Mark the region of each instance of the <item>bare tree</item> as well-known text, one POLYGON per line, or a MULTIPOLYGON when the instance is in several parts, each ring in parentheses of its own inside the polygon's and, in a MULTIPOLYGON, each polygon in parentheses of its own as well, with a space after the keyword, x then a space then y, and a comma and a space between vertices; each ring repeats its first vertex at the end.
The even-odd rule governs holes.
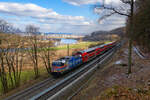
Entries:
POLYGON ((4 20, 1 19, 0 22, 0 32, 4 32, 8 31, 9 25, 8 27, 8 23, 4 20))
POLYGON ((4 49, 0 48, 1 49, 0 56, 0 77, 3 89, 4 93, 8 92, 8 84, 7 73, 5 68, 4 57, 4 51, 5 53, 4 49))
POLYGON ((3 39, 2 42, 7 42, 7 47, 6 44, 1 44, 0 47, 0 77, 4 93, 8 92, 8 90, 19 86, 20 85, 21 75, 23 64, 24 52, 19 49, 24 47, 24 41, 21 41, 23 40, 18 38, 17 42, 15 44, 17 45, 13 48, 11 48, 11 43, 6 40, 8 39, 3 39), (10 84, 9 82, 10 79, 10 84))
POLYGON ((135 8, 136 10, 134 14, 134 20, 133 18, 134 24, 134 35, 132 36, 134 40, 134 42, 136 42, 146 54, 147 51, 147 54, 150 50, 150 20, 147 19, 150 19, 150 14, 146 14, 149 12, 150 12, 150 0, 138 0, 137 2, 136 0, 135 8))
POLYGON ((13 25, 2 19, 0 19, 0 32, 5 33, 18 33, 22 31, 18 28, 13 27, 13 25))
POLYGON ((46 48, 45 44, 41 44, 40 46, 42 50, 40 56, 42 59, 48 73, 49 74, 51 74, 51 64, 52 56, 54 56, 54 51, 53 53, 50 47, 54 46, 53 45, 53 44, 50 40, 47 47, 46 48))
POLYGON ((5 63, 4 59, 6 58, 4 56, 5 50, 2 45, 2 40, 0 39, 1 40, 0 49, 0 80, 2 84, 3 91, 4 93, 8 92, 8 84, 7 73, 5 67, 6 66, 5 63))
POLYGON ((39 28, 33 25, 27 25, 26 28, 26 32, 29 36, 30 41, 29 42, 31 43, 29 43, 31 46, 31 48, 28 52, 30 56, 33 63, 35 75, 35 79, 36 78, 39 76, 38 63, 38 53, 37 48, 38 50, 38 45, 37 40, 38 42, 37 35, 37 34, 39 30, 39 28))
POLYGON ((14 29, 12 25, 4 20, 0 19, 0 32, 6 33, 10 32, 14 29))
POLYGON ((26 28, 26 33, 28 33, 28 35, 33 36, 33 35, 37 35, 39 32, 39 30, 40 28, 33 25, 27 25, 26 28))
POLYGON ((95 5, 94 10, 95 8, 95 10, 98 14, 103 15, 99 18, 99 22, 100 21, 106 18, 116 14, 128 17, 129 19, 130 26, 129 33, 129 46, 128 50, 129 48, 128 57, 128 74, 132 73, 131 72, 132 60, 132 41, 133 41, 131 36, 133 33, 133 21, 134 5, 135 1, 133 0, 120 0, 121 5, 113 6, 112 3, 108 5, 109 4, 105 4, 105 0, 102 1, 104 2, 100 5, 95 5), (103 12, 100 12, 101 11, 103 12))
POLYGON ((8 47, 4 50, 6 50, 5 53, 5 57, 8 70, 9 78, 10 78, 12 87, 15 87, 13 86, 18 87, 20 85, 20 81, 21 75, 23 64, 24 55, 24 51, 20 51, 22 50, 20 49, 24 47, 24 41, 23 41, 20 39, 19 39, 16 44, 14 49, 10 48, 8 44, 8 47))

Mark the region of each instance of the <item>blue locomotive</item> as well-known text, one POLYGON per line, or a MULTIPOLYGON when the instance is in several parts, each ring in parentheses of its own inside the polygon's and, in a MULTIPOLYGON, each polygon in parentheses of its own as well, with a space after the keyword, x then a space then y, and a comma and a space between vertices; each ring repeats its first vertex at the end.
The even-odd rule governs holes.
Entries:
POLYGON ((59 59, 53 62, 52 63, 52 67, 51 72, 53 76, 54 74, 54 76, 62 74, 78 66, 82 64, 82 57, 79 55, 75 55, 77 56, 67 56, 59 59))

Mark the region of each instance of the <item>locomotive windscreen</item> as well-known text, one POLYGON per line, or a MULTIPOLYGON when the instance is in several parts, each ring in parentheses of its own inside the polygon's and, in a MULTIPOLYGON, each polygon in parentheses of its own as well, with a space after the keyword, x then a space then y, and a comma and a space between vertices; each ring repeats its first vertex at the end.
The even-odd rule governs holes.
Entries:
POLYGON ((64 66, 64 63, 60 62, 54 62, 53 61, 52 66, 64 66))

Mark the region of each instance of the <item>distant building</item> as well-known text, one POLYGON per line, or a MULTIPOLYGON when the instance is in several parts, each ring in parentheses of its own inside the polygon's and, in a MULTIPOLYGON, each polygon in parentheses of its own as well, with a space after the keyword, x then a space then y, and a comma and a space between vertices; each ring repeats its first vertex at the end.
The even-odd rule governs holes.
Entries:
POLYGON ((82 38, 84 36, 79 35, 81 36, 77 35, 75 35, 71 33, 42 33, 41 35, 45 37, 46 38, 82 38))
POLYGON ((68 44, 74 44, 78 43, 78 41, 74 39, 65 39, 63 38, 59 41, 55 42, 54 46, 55 44, 55 46, 68 44))

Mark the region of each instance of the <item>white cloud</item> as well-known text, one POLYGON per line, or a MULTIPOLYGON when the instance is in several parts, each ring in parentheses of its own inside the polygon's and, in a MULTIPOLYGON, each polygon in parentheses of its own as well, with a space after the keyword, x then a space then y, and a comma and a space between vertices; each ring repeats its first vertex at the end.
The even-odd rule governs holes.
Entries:
MULTIPOLYGON (((117 17, 119 19, 108 19, 100 24, 96 24, 98 23, 81 16, 77 16, 63 15, 56 12, 51 9, 44 8, 35 4, 29 3, 28 4, 12 3, 0 2, 0 13, 2 14, 13 15, 13 19, 10 18, 9 20, 4 17, 5 19, 15 24, 14 25, 14 26, 24 29, 27 24, 33 24, 39 27, 40 27, 41 31, 44 32, 62 32, 83 33, 85 34, 90 33, 97 30, 109 30, 121 26, 119 25, 123 25, 124 20, 120 19, 117 17), (16 18, 14 17, 15 15, 17 20, 14 20, 16 18)), ((69 3, 71 3, 75 5, 92 4, 94 4, 102 1, 98 0, 63 0, 69 3)), ((105 3, 110 3, 110 0, 106 0, 107 2, 105 3)), ((118 0, 116 0, 117 3, 118 0)))
POLYGON ((125 21, 126 17, 124 16, 118 15, 114 15, 110 17, 109 17, 104 20, 103 19, 103 24, 120 24, 124 25, 125 23, 125 21))
POLYGON ((55 20, 56 23, 56 21, 60 22, 59 21, 63 22, 64 20, 64 22, 69 21, 67 22, 72 21, 77 21, 82 23, 86 23, 83 21, 87 20, 82 16, 75 16, 63 15, 59 14, 51 9, 47 9, 34 4, 29 3, 29 4, 12 3, 10 3, 0 2, 0 12, 3 13, 14 15, 19 16, 23 16, 30 17, 42 20, 51 20, 51 21, 55 20))
POLYGON ((51 20, 47 19, 40 19, 39 22, 41 23, 54 24, 62 24, 75 25, 84 25, 82 26, 88 25, 92 25, 93 24, 92 21, 88 21, 84 20, 84 21, 73 20, 67 21, 69 20, 56 20, 52 19, 54 20, 49 19, 51 20))
MULTIPOLYGON (((95 4, 99 3, 103 3, 103 0, 63 0, 63 1, 76 6, 82 5, 95 4)), ((105 3, 108 4, 113 3, 117 4, 120 3, 120 0, 105 0, 105 3)))
POLYGON ((73 5, 79 6, 79 5, 92 4, 99 3, 101 1, 99 0, 63 0, 63 1, 73 5))

